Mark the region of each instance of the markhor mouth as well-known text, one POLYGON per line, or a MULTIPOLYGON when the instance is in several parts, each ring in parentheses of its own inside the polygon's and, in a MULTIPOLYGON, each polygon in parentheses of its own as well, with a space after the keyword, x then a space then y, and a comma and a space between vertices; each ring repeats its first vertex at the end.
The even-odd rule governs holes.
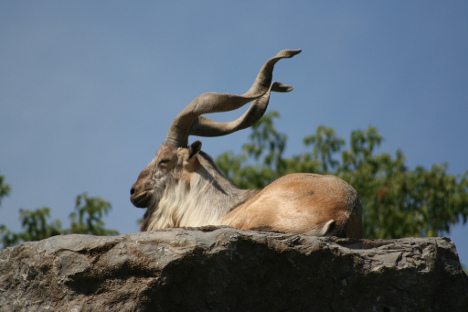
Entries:
POLYGON ((147 191, 136 194, 132 194, 130 198, 132 204, 138 208, 146 208, 148 205, 150 201, 151 196, 151 192, 147 191))

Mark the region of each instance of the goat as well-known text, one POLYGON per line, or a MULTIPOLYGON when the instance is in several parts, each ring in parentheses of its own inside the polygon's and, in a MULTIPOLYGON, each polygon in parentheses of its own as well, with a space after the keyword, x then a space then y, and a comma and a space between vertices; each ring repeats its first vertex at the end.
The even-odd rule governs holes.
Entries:
POLYGON ((201 150, 202 143, 198 140, 188 146, 188 136, 193 135, 209 137, 226 135, 253 125, 262 117, 267 108, 271 92, 290 92, 293 87, 277 82, 272 82, 273 67, 281 58, 290 58, 300 53, 302 50, 283 50, 264 64, 250 90, 242 95, 214 93, 205 93, 193 100, 174 120, 163 143, 152 161, 141 173, 131 189, 131 201, 136 207, 147 208, 140 230, 146 231, 177 227, 197 227, 207 225, 224 225, 244 230, 264 230, 322 236, 327 235, 357 238, 362 237, 362 206, 354 188, 336 176, 307 173, 290 174, 278 179, 261 190, 241 190, 229 181, 216 166, 212 158, 201 150), (209 113, 223 112, 237 109, 252 101, 248 110, 239 118, 233 122, 218 123, 201 115, 209 113))

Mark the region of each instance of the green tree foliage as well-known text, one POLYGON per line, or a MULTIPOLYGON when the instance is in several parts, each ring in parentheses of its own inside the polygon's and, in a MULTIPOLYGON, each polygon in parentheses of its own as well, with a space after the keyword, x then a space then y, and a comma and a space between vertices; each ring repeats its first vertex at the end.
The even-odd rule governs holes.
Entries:
POLYGON ((75 211, 70 214, 71 226, 69 229, 65 230, 65 234, 75 233, 80 234, 89 234, 105 236, 108 235, 117 235, 119 234, 117 230, 111 230, 105 229, 105 224, 102 220, 102 217, 108 213, 111 209, 111 204, 100 197, 88 197, 86 193, 77 196, 75 202, 75 211))
MULTIPOLYGON (((70 223, 70 227, 66 229, 62 228, 61 220, 57 219, 51 221, 50 213, 50 209, 46 207, 40 208, 36 210, 30 210, 20 209, 20 220, 23 231, 18 233, 11 231, 5 224, 0 224, 0 243, 3 248, 28 241, 35 241, 62 234, 70 234, 74 233, 81 234, 106 235, 117 235, 119 231, 106 229, 102 217, 108 213, 111 209, 111 204, 100 197, 90 197, 85 193, 76 196, 74 211, 69 215, 70 223)), ((9 195, 10 189, 9 185, 4 182, 4 177, 0 175, 0 204, 2 198, 9 195)))
POLYGON ((242 153, 237 155, 229 151, 217 157, 216 162, 219 167, 234 183, 243 188, 261 188, 283 175, 298 172, 309 172, 336 175, 348 182, 356 189, 363 204, 363 218, 364 236, 368 238, 399 238, 413 236, 434 236, 449 233, 451 225, 461 222, 466 224, 468 213, 468 171, 462 175, 451 175, 447 173, 447 164, 435 165, 428 169, 418 166, 412 170, 406 166, 404 154, 399 149, 394 156, 387 153, 376 153, 382 141, 382 137, 376 128, 370 127, 366 130, 353 130, 348 146, 343 138, 338 137, 333 129, 322 126, 318 127, 315 134, 305 137, 303 142, 309 152, 288 157, 284 155, 287 139, 286 135, 276 131, 272 122, 278 117, 277 111, 266 114, 253 128, 248 143, 243 146, 242 153))
POLYGON ((46 207, 32 211, 30 210, 20 209, 20 221, 24 231, 19 233, 14 232, 10 230, 4 225, 0 225, 1 244, 5 247, 12 246, 25 241, 34 241, 43 239, 57 235, 62 234, 61 222, 57 219, 52 222, 49 221, 50 217, 50 209, 46 207))
POLYGON ((10 186, 4 182, 5 177, 0 175, 0 205, 1 203, 1 202, 4 197, 9 195, 10 191, 10 186))

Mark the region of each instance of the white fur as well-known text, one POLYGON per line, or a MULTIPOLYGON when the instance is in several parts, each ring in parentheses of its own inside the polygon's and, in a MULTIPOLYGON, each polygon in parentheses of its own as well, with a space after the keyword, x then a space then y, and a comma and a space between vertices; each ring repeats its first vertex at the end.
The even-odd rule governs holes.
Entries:
POLYGON ((160 200, 158 206, 151 216, 149 223, 148 230, 156 230, 171 227, 181 227, 188 226, 193 227, 202 226, 207 224, 214 225, 219 225, 226 212, 231 199, 226 195, 218 194, 214 194, 212 185, 206 180, 199 175, 194 175, 189 187, 185 181, 180 180, 172 185, 166 187, 160 200))

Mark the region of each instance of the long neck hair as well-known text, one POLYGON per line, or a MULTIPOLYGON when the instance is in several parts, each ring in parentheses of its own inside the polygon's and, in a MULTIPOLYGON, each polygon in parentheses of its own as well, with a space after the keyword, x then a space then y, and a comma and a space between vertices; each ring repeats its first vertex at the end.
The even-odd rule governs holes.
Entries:
POLYGON ((187 175, 188 179, 172 179, 170 180, 158 202, 154 202, 147 208, 141 228, 141 231, 147 231, 163 229, 173 227, 197 227, 207 225, 219 225, 224 217, 236 207, 253 197, 259 191, 255 190, 242 190, 238 188, 230 181, 225 176, 216 166, 211 157, 204 152, 200 151, 196 156, 200 164, 193 174, 187 175))

